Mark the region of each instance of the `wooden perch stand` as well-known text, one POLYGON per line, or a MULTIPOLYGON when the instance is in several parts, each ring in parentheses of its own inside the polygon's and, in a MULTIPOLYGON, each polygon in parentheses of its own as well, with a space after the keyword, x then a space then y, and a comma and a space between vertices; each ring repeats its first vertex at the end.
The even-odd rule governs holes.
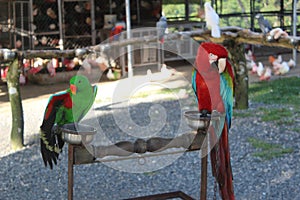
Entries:
MULTIPOLYGON (((69 143, 68 150, 68 199, 73 200, 73 183, 74 185, 73 175, 74 165, 89 164, 107 161, 99 159, 108 156, 116 156, 122 160, 122 158, 133 159, 130 155, 137 154, 142 157, 146 153, 150 153, 154 156, 159 156, 159 153, 172 148, 179 148, 183 149, 182 152, 188 152, 202 149, 201 172, 201 181, 200 192, 201 200, 206 200, 207 176, 207 147, 208 149, 207 129, 198 129, 197 132, 191 132, 172 138, 162 138, 158 137, 150 138, 146 140, 142 139, 138 139, 133 142, 127 141, 123 141, 107 146, 95 146, 91 145, 86 148, 86 144, 75 145, 69 143), (93 155, 87 150, 88 149, 93 149, 93 155)), ((166 193, 134 198, 133 199, 157 199, 180 198, 186 200, 193 200, 193 198, 180 191, 175 191, 177 192, 166 193)))

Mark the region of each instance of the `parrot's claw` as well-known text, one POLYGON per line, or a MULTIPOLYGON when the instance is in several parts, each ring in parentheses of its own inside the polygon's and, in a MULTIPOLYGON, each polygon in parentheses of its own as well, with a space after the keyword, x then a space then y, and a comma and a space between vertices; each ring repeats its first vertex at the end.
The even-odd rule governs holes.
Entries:
POLYGON ((207 117, 208 113, 209 114, 211 113, 207 110, 201 110, 200 113, 201 113, 201 117, 207 117))

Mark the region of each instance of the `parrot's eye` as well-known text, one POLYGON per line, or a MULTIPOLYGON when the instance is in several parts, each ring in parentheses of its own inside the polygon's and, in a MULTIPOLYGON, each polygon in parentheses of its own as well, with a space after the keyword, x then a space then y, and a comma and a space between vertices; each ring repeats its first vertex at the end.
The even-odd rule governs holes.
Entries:
POLYGON ((214 53, 209 53, 208 55, 210 64, 211 63, 217 61, 218 57, 219 56, 212 54, 214 53))

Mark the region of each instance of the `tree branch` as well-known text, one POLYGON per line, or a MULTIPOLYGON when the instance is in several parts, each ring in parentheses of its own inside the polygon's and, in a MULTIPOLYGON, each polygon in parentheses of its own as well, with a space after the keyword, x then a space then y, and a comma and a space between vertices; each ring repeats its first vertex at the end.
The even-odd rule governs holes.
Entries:
MULTIPOLYGON (((295 49, 300 50, 300 37, 286 36, 288 37, 282 37, 275 41, 269 34, 265 35, 261 33, 254 32, 248 29, 242 29, 244 28, 229 26, 231 27, 221 27, 221 33, 222 33, 220 38, 213 38, 210 34, 210 30, 200 30, 180 32, 167 34, 165 37, 165 41, 172 40, 179 40, 185 37, 190 37, 198 41, 209 41, 218 43, 222 43, 226 40, 233 40, 237 43, 242 43, 275 47, 281 47, 291 49, 295 49)), ((15 51, 18 55, 28 59, 33 58, 39 57, 44 58, 51 58, 68 57, 83 56, 92 52, 98 52, 106 54, 110 49, 124 47, 124 46, 138 44, 154 42, 158 42, 158 37, 150 35, 138 38, 134 38, 126 39, 118 41, 114 41, 107 43, 101 43, 97 45, 79 49, 65 50, 37 50, 15 51)), ((0 49, 0 62, 3 62, 5 60, 13 60, 13 58, 5 57, 7 54, 7 49, 0 49)))

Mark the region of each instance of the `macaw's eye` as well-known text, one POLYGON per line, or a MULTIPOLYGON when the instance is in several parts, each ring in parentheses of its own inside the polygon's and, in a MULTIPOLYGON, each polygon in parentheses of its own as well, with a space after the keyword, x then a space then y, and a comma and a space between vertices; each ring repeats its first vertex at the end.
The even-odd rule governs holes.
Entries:
POLYGON ((217 55, 212 54, 214 53, 209 53, 209 58, 211 59, 215 59, 216 60, 218 58, 217 55))

